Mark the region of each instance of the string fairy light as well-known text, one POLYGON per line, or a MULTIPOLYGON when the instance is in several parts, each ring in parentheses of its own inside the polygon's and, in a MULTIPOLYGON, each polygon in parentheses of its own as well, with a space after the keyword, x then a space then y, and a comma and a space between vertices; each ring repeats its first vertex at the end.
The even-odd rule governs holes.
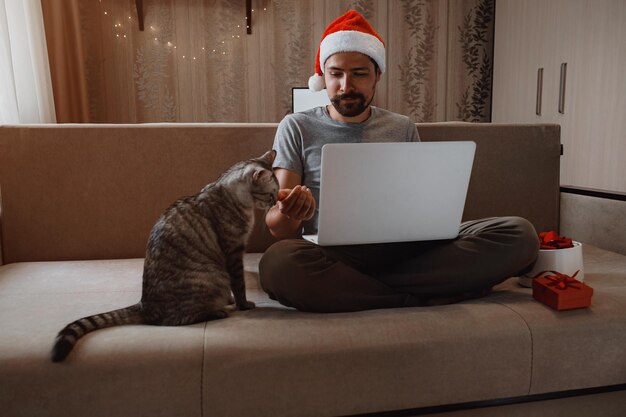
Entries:
MULTIPOLYGON (((223 37, 222 40, 218 41, 221 46, 220 50, 217 48, 212 48, 204 46, 201 46, 201 50, 208 54, 214 54, 227 55, 227 51, 222 48, 227 48, 226 41, 223 37)), ((115 38, 124 39, 128 37, 126 33, 120 32, 123 31, 123 26, 121 22, 118 22, 113 25, 115 38)), ((177 46, 171 41, 164 42, 166 41, 161 38, 161 42, 166 44, 167 47, 177 50, 177 46)), ((226 36, 226 39, 241 39, 241 35, 237 33, 235 34, 231 34, 230 38, 226 36)), ((160 31, 154 25, 150 25, 150 31, 155 32, 152 36, 160 31)), ((245 16, 246 24, 246 29, 250 28, 247 15, 245 16)), ((159 37, 157 36, 153 38, 155 43, 159 43, 159 37)), ((108 10, 103 10, 103 14, 108 17, 109 15, 108 10)), ((197 56, 190 55, 193 61, 197 61, 197 56)), ((236 26, 237 30, 242 28, 242 24, 237 24, 236 26)), ((131 21, 133 20, 132 16, 128 15, 128 20, 131 21)), ((187 54, 182 55, 182 59, 187 59, 187 54)), ((102 4, 102 0, 99 0, 99 4, 104 8, 102 4)), ((267 11, 267 7, 263 7, 263 11, 267 11)), ((250 11, 255 12, 255 8, 250 11)))

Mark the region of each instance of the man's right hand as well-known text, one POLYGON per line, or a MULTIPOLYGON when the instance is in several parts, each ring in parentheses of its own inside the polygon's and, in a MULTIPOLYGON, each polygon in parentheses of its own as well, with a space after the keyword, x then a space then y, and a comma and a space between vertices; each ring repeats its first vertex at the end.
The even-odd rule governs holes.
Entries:
POLYGON ((289 170, 277 168, 275 173, 281 187, 278 193, 278 203, 268 211, 265 219, 268 227, 272 235, 280 239, 301 237, 302 229, 302 221, 310 219, 314 216, 316 208, 316 203, 310 190, 306 187, 302 185, 302 180, 301 176, 289 170))
POLYGON ((280 189, 278 193, 278 199, 277 206, 280 213, 293 220, 302 221, 311 219, 315 213, 316 205, 315 200, 310 190, 306 186, 298 185, 291 189, 280 189))

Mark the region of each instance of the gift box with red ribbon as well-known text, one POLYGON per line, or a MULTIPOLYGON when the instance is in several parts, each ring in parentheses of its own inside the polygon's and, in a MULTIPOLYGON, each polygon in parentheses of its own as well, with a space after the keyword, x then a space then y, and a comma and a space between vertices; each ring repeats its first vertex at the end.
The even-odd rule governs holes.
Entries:
POLYGON ((583 250, 581 242, 572 241, 572 238, 561 236, 555 231, 538 233, 540 248, 537 259, 532 269, 518 278, 519 284, 526 287, 532 287, 532 281, 538 277, 554 271, 559 271, 565 274, 572 274, 577 273, 576 279, 583 283, 585 278, 583 259, 583 250))
POLYGON ((554 271, 544 271, 532 281, 533 297, 537 300, 557 310, 565 310, 589 307, 593 293, 593 289, 587 285, 575 279, 578 271, 571 276, 554 271), (539 276, 546 273, 549 272, 544 276, 539 276))

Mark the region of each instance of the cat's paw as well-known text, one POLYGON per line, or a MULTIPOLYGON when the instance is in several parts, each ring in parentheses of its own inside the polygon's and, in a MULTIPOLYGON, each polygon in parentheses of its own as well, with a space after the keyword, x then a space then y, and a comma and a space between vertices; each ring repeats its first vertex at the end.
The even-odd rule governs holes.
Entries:
POLYGON ((239 310, 247 310, 254 309, 256 306, 254 302, 250 301, 246 301, 243 303, 238 305, 239 310))
POLYGON ((215 311, 210 314, 210 318, 213 319, 221 319, 229 317, 229 313, 225 309, 221 309, 215 311))

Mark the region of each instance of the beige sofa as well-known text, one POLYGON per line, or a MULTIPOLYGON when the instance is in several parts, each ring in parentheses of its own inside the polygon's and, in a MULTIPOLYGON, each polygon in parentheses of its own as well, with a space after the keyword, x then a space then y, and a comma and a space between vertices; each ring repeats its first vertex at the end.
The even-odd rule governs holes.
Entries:
MULTIPOLYGON (((70 320, 137 302, 140 296, 142 260, 147 234, 159 214, 177 197, 196 192, 235 161, 258 155, 271 147, 276 124, 151 124, 145 125, 90 125, 0 126, 0 220, 2 265, 0 269, 0 413, 4 416, 276 416, 413 415, 479 416, 492 415, 626 415, 626 257, 585 244, 585 279, 595 289, 592 308, 558 313, 532 299, 531 292, 511 278, 485 298, 437 307, 393 309, 337 314, 311 314, 288 309, 268 299, 258 285, 257 265, 261 253, 273 241, 259 220, 245 256, 248 292, 259 308, 221 320, 184 327, 125 326, 98 331, 84 337, 64 364, 52 364, 47 357, 56 333, 70 320)), ((477 152, 464 218, 517 214, 530 219, 538 230, 558 229, 560 136, 558 125, 418 124, 422 140, 476 140, 477 152)))

